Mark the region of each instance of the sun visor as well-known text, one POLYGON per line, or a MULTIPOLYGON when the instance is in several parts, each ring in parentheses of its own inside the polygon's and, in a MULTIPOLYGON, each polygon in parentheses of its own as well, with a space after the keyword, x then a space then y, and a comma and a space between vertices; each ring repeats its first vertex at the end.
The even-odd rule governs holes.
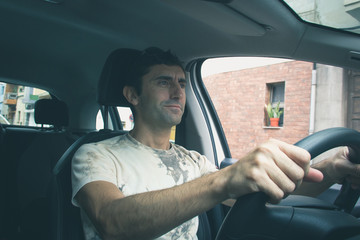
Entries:
POLYGON ((222 3, 205 1, 197 0, 162 0, 163 3, 172 7, 180 12, 189 16, 198 21, 217 29, 222 32, 233 35, 246 36, 261 36, 265 34, 266 30, 262 25, 252 20, 246 16, 237 11, 226 4, 222 3))

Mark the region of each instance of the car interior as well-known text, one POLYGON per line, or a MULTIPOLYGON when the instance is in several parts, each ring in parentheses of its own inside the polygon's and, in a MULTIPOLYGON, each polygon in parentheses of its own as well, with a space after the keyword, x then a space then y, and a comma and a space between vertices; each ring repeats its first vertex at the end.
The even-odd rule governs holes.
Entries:
MULTIPOLYGON (((188 81, 186 111, 181 122, 176 128, 175 142, 189 149, 195 150, 204 155, 219 168, 224 168, 237 161, 232 155, 219 117, 202 79, 201 68, 206 60, 225 57, 272 57, 325 64, 360 72, 360 1, 336 0, 342 7, 351 7, 352 25, 324 25, 304 19, 296 13, 301 4, 326 5, 323 0, 304 1, 260 0, 136 0, 130 1, 92 0, 1 0, 0 5, 0 82, 16 85, 42 89, 48 92, 50 97, 36 100, 33 110, 35 125, 0 124, 0 182, 2 191, 0 203, 0 240, 35 239, 77 240, 84 239, 79 210, 71 204, 71 159, 78 148, 85 143, 94 142, 127 133, 118 107, 129 107, 121 94, 121 77, 131 62, 133 49, 142 50, 153 46, 172 51, 183 61, 188 81), (97 113, 101 113, 102 129, 98 128, 97 113)), ((311 198, 290 196, 277 205, 266 204, 267 198, 262 192, 239 198, 234 207, 230 208, 219 205, 199 216, 198 239, 360 239, 360 207, 357 203, 360 193, 345 184, 341 189, 331 188, 318 198, 311 198)), ((310 135, 296 143, 316 156, 337 146, 351 146, 359 155, 360 135, 357 129, 351 129, 346 126, 337 126, 310 135)), ((0 103, 6 106, 5 100, 0 99, 0 103)))

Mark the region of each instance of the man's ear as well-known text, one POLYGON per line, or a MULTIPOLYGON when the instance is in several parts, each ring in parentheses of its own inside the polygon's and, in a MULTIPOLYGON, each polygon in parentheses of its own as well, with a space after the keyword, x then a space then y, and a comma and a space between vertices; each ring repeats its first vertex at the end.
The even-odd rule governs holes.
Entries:
POLYGON ((125 98, 126 98, 128 102, 134 106, 136 106, 139 102, 139 98, 137 93, 134 87, 129 86, 125 86, 123 89, 123 94, 125 98))

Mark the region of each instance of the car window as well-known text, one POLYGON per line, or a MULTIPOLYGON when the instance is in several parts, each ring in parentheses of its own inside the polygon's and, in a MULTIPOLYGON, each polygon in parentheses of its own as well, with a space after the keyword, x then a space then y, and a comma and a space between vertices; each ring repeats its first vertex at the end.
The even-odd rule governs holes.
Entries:
POLYGON ((126 130, 130 131, 133 128, 134 124, 134 120, 132 112, 130 108, 128 107, 117 107, 117 110, 121 120, 122 126, 123 124, 123 129, 126 130))
POLYGON ((205 86, 211 98, 220 120, 233 158, 240 158, 256 146, 272 137, 291 143, 295 143, 310 134, 331 127, 347 127, 360 131, 360 80, 358 71, 344 69, 337 67, 301 61, 295 61, 283 59, 261 58, 224 58, 220 59, 210 59, 204 62, 202 69, 202 78, 205 86), (272 123, 273 115, 278 115, 278 125, 272 123))
POLYGON ((319 25, 331 27, 340 30, 348 31, 354 33, 360 34, 360 17, 359 13, 360 5, 360 0, 349 0, 337 1, 319 0, 315 1, 303 0, 285 0, 285 1, 299 17, 305 21, 319 25))
MULTIPOLYGON (((120 118, 123 129, 124 130, 130 131, 133 127, 134 124, 132 112, 130 108, 128 107, 117 107, 117 112, 120 118)), ((99 110, 97 114, 96 121, 96 129, 99 130, 104 128, 104 123, 102 114, 100 110, 99 110)), ((110 128, 113 129, 112 125, 114 120, 110 118, 112 117, 109 114, 109 125, 111 125, 110 128)))
MULTIPOLYGON (((34 112, 35 102, 40 99, 50 99, 51 97, 47 91, 40 89, 27 86, 13 84, 2 82, 0 82, 0 123, 3 124, 22 126, 40 127, 41 125, 35 123, 34 112)), ((43 127, 51 127, 47 125, 43 127)))

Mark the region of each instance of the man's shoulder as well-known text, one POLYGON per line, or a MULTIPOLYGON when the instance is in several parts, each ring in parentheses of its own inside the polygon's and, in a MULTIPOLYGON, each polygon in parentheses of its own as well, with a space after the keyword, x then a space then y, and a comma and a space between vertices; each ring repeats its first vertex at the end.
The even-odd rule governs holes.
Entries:
POLYGON ((207 157, 194 150, 189 150, 182 146, 174 144, 174 149, 179 155, 183 154, 187 156, 187 159, 190 159, 200 168, 201 174, 202 175, 217 171, 217 169, 215 165, 209 161, 207 157))
POLYGON ((108 138, 100 141, 86 143, 79 147, 80 152, 86 150, 84 151, 99 149, 97 150, 105 148, 109 149, 113 147, 116 147, 121 146, 126 142, 128 141, 127 134, 123 134, 125 135, 120 135, 113 137, 108 138))
POLYGON ((182 146, 177 144, 173 144, 173 146, 176 152, 179 152, 190 157, 194 160, 198 161, 200 158, 204 158, 205 156, 194 150, 189 150, 182 146))
POLYGON ((175 151, 179 151, 183 153, 187 154, 193 151, 194 150, 189 150, 182 146, 174 143, 172 143, 172 147, 173 147, 175 151))
POLYGON ((95 145, 108 145, 106 146, 113 145, 117 145, 117 144, 129 141, 128 137, 128 133, 124 134, 123 134, 116 136, 112 137, 96 142, 92 143, 95 145))

